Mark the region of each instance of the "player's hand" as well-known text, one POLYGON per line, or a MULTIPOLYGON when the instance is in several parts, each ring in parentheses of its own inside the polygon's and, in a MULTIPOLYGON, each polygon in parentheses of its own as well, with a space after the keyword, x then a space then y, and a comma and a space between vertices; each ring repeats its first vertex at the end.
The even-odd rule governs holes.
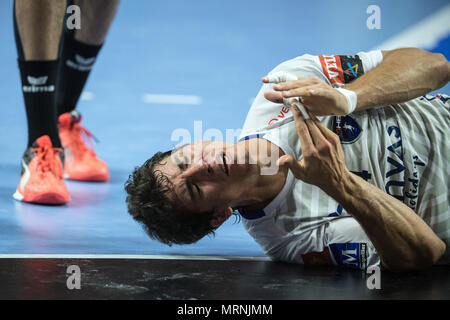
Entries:
MULTIPOLYGON (((334 115, 344 115, 348 113, 348 103, 346 97, 341 93, 327 84, 315 78, 302 78, 300 77, 296 80, 287 81, 276 84, 273 88, 276 91, 266 92, 264 95, 266 99, 275 103, 283 103, 283 98, 298 97, 300 102, 302 103, 309 113, 317 116, 334 115)), ((269 82, 268 78, 266 76, 261 80, 265 83, 269 82)))
POLYGON ((344 180, 350 173, 345 164, 345 156, 338 136, 327 128, 314 116, 309 119, 305 120, 300 111, 296 106, 292 106, 292 110, 297 132, 301 143, 302 153, 303 158, 299 162, 290 155, 285 155, 279 158, 278 165, 284 165, 288 166, 295 176, 297 178, 307 183, 316 185, 329 194, 338 190, 344 180))

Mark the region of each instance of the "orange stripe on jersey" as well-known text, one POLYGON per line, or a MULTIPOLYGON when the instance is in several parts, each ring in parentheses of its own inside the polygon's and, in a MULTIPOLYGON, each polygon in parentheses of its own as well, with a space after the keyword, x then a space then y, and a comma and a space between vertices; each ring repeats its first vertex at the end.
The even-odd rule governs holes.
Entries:
POLYGON ((324 73, 331 83, 339 83, 344 84, 345 82, 343 69, 342 68, 340 56, 332 55, 320 55, 319 58, 324 73))

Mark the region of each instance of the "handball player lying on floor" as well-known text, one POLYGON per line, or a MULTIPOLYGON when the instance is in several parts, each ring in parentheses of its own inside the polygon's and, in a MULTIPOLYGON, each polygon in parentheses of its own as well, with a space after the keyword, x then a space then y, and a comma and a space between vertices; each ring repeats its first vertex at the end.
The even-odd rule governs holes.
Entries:
POLYGON ((342 265, 360 269, 379 264, 393 271, 421 269, 436 264, 449 264, 450 220, 449 198, 450 166, 450 104, 448 95, 426 95, 447 84, 450 78, 450 64, 443 55, 412 48, 387 51, 361 52, 354 56, 326 55, 314 56, 306 54, 280 64, 263 79, 264 83, 249 111, 238 142, 198 141, 164 153, 158 152, 133 172, 126 184, 128 210, 135 220, 141 223, 149 236, 169 245, 193 243, 213 232, 233 214, 241 216, 245 228, 271 259, 293 263, 342 265))

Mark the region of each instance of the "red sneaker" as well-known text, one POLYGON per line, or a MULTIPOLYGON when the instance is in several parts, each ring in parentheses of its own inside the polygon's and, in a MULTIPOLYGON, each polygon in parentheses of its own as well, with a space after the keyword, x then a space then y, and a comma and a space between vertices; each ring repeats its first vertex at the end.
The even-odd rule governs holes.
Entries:
POLYGON ((92 135, 90 132, 80 125, 82 119, 81 114, 75 110, 74 111, 60 115, 58 119, 59 133, 60 139, 65 152, 64 177, 71 180, 104 182, 109 180, 109 173, 107 164, 96 156, 91 139, 92 135), (90 145, 90 149, 86 144, 82 136, 83 135, 89 139, 90 145))
POLYGON ((16 191, 13 196, 17 200, 25 202, 44 204, 64 204, 70 201, 70 195, 63 180, 63 150, 60 148, 53 148, 50 138, 45 134, 36 140, 31 147, 27 149, 22 158, 22 172, 20 181, 16 191))

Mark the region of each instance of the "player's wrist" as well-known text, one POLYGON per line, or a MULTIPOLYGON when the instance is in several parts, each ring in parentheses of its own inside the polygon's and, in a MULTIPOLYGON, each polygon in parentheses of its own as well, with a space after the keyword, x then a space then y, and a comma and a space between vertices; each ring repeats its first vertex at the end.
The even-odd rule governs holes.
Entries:
POLYGON ((321 189, 331 197, 341 204, 348 203, 355 194, 357 194, 360 187, 359 181, 355 178, 358 178, 353 174, 347 169, 346 169, 341 176, 333 181, 328 180, 327 182, 321 189))
POLYGON ((350 114, 354 112, 356 110, 358 99, 357 94, 355 91, 345 88, 336 88, 336 90, 340 92, 345 98, 347 106, 347 109, 346 114, 350 114))
POLYGON ((357 100, 356 104, 356 108, 354 112, 372 107, 378 105, 376 99, 377 99, 373 92, 377 89, 374 86, 370 87, 363 85, 355 80, 352 82, 344 86, 343 89, 350 90, 356 94, 356 98, 357 100))

